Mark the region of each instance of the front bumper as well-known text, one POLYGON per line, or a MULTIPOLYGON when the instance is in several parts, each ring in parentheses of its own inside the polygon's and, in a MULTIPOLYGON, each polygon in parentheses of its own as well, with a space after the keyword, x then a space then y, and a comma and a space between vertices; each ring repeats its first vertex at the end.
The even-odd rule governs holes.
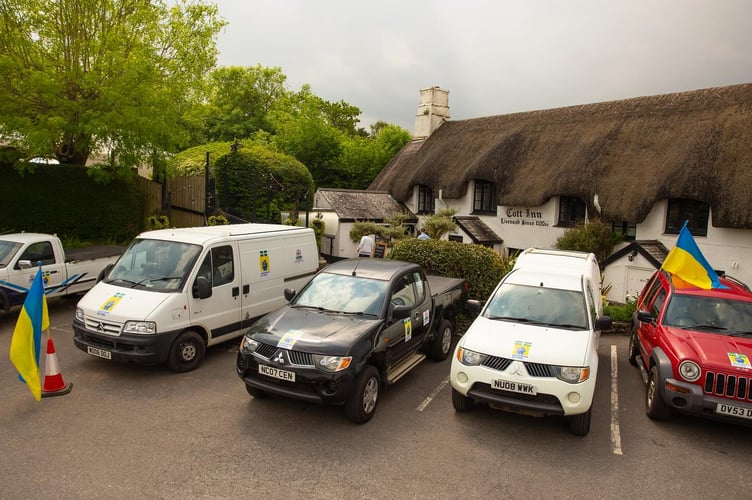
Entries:
POLYGON ((471 366, 463 365, 453 358, 450 373, 450 383, 455 390, 477 402, 488 404, 502 409, 542 415, 573 415, 587 412, 591 407, 595 386, 595 373, 591 373, 587 381, 575 384, 571 384, 552 377, 536 377, 527 375, 521 370, 522 374, 512 375, 514 367, 510 366, 504 371, 495 370, 484 366, 471 366), (535 387, 535 395, 494 388, 494 380, 504 380, 514 383, 535 387))
POLYGON ((167 359, 170 347, 180 331, 165 332, 154 335, 134 335, 130 334, 112 335, 104 334, 86 329, 82 323, 74 320, 73 325, 74 336, 73 338, 75 346, 85 352, 89 353, 89 347, 110 353, 111 360, 121 362, 129 362, 139 364, 163 364, 167 359))
POLYGON ((666 404, 680 413, 708 418, 719 421, 738 423, 752 425, 752 403, 705 393, 702 387, 696 384, 681 381, 671 378, 666 378, 660 386, 662 399, 666 404), (740 414, 735 416, 718 413, 720 404, 729 407, 735 407, 740 414))
POLYGON ((237 356, 236 373, 247 385, 266 392, 290 398, 318 404, 341 405, 349 398, 354 389, 356 374, 353 366, 336 373, 325 373, 311 365, 278 364, 255 354, 246 354, 239 351, 237 356), (269 366, 295 373, 295 381, 283 380, 259 373, 259 365, 269 366))

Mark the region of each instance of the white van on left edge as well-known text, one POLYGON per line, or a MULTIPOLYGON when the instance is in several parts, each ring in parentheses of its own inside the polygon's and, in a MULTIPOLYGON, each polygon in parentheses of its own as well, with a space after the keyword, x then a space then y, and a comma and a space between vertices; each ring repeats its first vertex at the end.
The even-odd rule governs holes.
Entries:
POLYGON ((309 228, 270 224, 240 224, 232 225, 156 230, 138 235, 107 275, 79 301, 73 323, 75 346, 91 355, 110 360, 146 364, 166 363, 174 371, 182 372, 196 369, 203 360, 207 347, 240 336, 253 320, 286 304, 283 291, 287 287, 301 289, 317 271, 319 260, 314 231, 309 228))

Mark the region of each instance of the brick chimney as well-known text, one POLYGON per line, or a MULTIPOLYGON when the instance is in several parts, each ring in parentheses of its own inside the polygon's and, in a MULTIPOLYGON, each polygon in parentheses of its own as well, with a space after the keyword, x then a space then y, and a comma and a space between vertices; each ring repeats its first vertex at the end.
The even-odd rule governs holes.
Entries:
POLYGON ((448 91, 436 86, 433 87, 420 89, 420 103, 416 115, 414 134, 414 139, 426 138, 444 122, 450 118, 448 102, 448 91))

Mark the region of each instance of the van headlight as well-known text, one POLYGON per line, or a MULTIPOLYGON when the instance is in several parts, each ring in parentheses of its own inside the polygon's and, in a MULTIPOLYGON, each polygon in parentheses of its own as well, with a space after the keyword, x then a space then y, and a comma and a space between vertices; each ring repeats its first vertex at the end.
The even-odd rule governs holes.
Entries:
POLYGON ((458 361, 464 365, 471 366, 477 366, 481 364, 487 358, 486 354, 479 353, 462 347, 458 347, 456 355, 458 361))
POLYGON ((242 354, 250 354, 256 351, 260 343, 251 338, 247 335, 244 335, 241 340, 239 349, 242 354))
POLYGON ((75 320, 80 322, 84 322, 84 313, 82 309, 83 308, 77 307, 75 311, 75 320))
POLYGON ((125 323, 123 330, 124 333, 147 335, 151 335, 156 334, 156 323, 152 321, 129 321, 125 323))
POLYGON ((352 360, 352 356, 341 356, 319 355, 314 354, 313 357, 315 365, 323 370, 327 372, 338 372, 344 370, 350 366, 352 360))
POLYGON ((574 384, 584 382, 589 378, 590 372, 590 367, 584 367, 558 366, 553 366, 556 378, 565 382, 574 384))
POLYGON ((679 366, 679 373, 683 379, 689 382, 694 382, 700 378, 701 374, 701 370, 697 363, 690 361, 683 361, 679 366))

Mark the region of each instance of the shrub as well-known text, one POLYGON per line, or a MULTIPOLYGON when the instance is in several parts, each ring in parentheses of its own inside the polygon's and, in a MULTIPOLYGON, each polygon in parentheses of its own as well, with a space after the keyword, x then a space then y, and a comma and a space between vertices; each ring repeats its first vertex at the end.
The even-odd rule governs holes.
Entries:
POLYGON ((562 250, 573 250, 594 253, 599 261, 603 260, 610 255, 614 247, 621 239, 619 234, 612 233, 610 225, 603 222, 599 219, 593 219, 585 224, 579 224, 563 233, 554 244, 554 248, 562 250))
POLYGON ((511 268, 511 263, 489 248, 480 245, 468 244, 443 240, 420 240, 410 238, 397 241, 392 248, 388 258, 417 263, 429 274, 466 279, 469 285, 468 298, 482 300, 486 300, 500 280, 511 268))
POLYGON ((634 313, 636 306, 635 301, 627 301, 626 304, 609 304, 604 307, 604 315, 610 316, 613 321, 624 322, 631 322, 633 313, 634 313))

